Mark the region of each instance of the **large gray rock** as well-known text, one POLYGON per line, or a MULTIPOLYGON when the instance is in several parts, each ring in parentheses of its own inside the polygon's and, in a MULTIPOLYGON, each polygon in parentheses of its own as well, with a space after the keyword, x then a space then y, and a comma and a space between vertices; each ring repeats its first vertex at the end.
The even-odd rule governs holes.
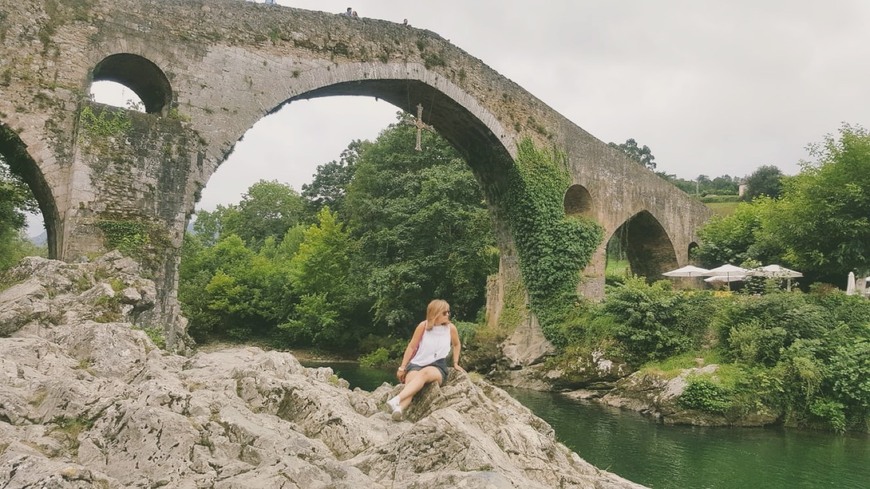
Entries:
POLYGON ((772 412, 760 405, 751 412, 736 412, 713 413, 692 409, 687 409, 680 406, 679 399, 687 387, 689 377, 697 375, 716 375, 719 365, 712 364, 697 368, 684 369, 676 376, 667 376, 661 373, 646 371, 636 372, 616 383, 616 387, 599 399, 602 403, 612 406, 636 411, 654 418, 666 424, 677 425, 716 426, 763 426, 776 423, 782 413, 772 412))
POLYGON ((95 320, 101 322, 123 321, 135 323, 140 314, 155 307, 156 290, 153 281, 140 278, 137 263, 115 251, 102 256, 93 262, 72 264, 38 257, 27 257, 17 266, 8 272, 6 280, 15 282, 12 286, 0 292, 0 336, 7 336, 25 326, 69 324, 85 320, 95 320))
MULTIPOLYGON (((476 377, 454 372, 444 386, 430 386, 420 394, 401 422, 392 422, 383 403, 400 388, 386 384, 371 392, 352 390, 328 368, 306 369, 289 353, 267 352, 257 348, 233 348, 185 357, 169 354, 156 347, 146 334, 125 322, 95 322, 83 314, 63 315, 64 321, 48 324, 34 318, 40 308, 34 307, 11 337, 0 338, 0 487, 91 488, 171 487, 176 488, 343 488, 396 487, 433 488, 448 484, 466 488, 641 487, 590 465, 557 441, 551 428, 503 391, 476 377)), ((88 295, 89 287, 79 296, 102 301, 101 294, 88 295)), ((3 295, 20 304, 20 294, 3 295)))

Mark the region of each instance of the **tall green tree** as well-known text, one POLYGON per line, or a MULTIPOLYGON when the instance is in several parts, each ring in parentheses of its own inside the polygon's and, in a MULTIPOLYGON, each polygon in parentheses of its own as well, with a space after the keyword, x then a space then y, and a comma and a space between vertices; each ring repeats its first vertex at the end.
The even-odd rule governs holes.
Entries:
POLYGON ((324 207, 317 215, 318 222, 304 230, 303 238, 289 264, 289 275, 294 289, 302 298, 288 321, 280 326, 289 332, 292 340, 324 347, 336 347, 347 346, 370 330, 355 320, 354 314, 363 303, 366 295, 360 293, 364 285, 354 263, 354 244, 342 223, 338 221, 337 214, 324 207))
POLYGON ((870 272, 870 134, 860 126, 843 125, 837 137, 829 135, 820 143, 811 147, 811 154, 818 160, 814 163, 806 163, 798 175, 785 180, 781 199, 765 225, 787 248, 786 259, 806 272, 814 274, 816 278, 834 283, 842 283, 849 271, 870 272))
POLYGON ((39 251, 25 240, 21 234, 26 226, 26 213, 38 211, 37 203, 30 189, 22 179, 10 171, 4 156, 0 153, 0 270, 4 270, 14 265, 24 256, 39 251))
POLYGON ((409 327, 416 323, 429 300, 438 297, 448 300, 458 317, 472 320, 485 303, 485 278, 498 269, 490 218, 479 186, 465 163, 448 143, 437 134, 423 133, 425 151, 415 151, 415 128, 402 121, 387 128, 361 156, 346 199, 351 234, 359 241, 362 258, 369 270, 365 272, 369 291, 373 298, 375 319, 396 330, 409 327))
POLYGON ((782 185, 783 173, 776 166, 770 165, 760 166, 755 172, 746 178, 747 189, 744 195, 744 200, 752 200, 762 195, 776 199, 780 196, 782 189, 782 185))
POLYGON ((753 260, 768 264, 781 262, 785 247, 777 238, 771 235, 764 225, 766 219, 775 203, 770 198, 762 197, 749 203, 745 202, 739 204, 733 213, 727 216, 715 216, 698 232, 701 244, 696 251, 696 256, 703 266, 715 267, 725 263, 738 264, 753 260))
POLYGON ((221 217, 221 236, 237 235, 254 249, 258 249, 270 235, 280 240, 289 229, 307 219, 304 199, 288 185, 274 181, 261 180, 250 187, 238 205, 228 206, 221 217))
POLYGON ((607 143, 612 147, 620 150, 626 154, 631 159, 636 161, 643 166, 651 170, 655 170, 656 167, 655 158, 652 154, 650 149, 647 145, 639 146, 638 143, 632 138, 628 138, 625 143, 617 144, 613 142, 607 143))
POLYGON ((303 185, 301 195, 307 202, 312 215, 316 214, 325 206, 342 215, 346 193, 355 171, 355 167, 360 155, 370 143, 369 141, 353 140, 342 153, 338 162, 334 160, 323 165, 319 165, 311 183, 303 185))
POLYGON ((204 246, 198 235, 187 235, 183 245, 178 294, 185 316, 190 320, 189 333, 198 341, 220 339, 249 340, 255 338, 269 338, 274 334, 276 325, 287 317, 297 299, 292 290, 287 263, 290 259, 278 252, 273 238, 267 239, 260 253, 247 248, 242 239, 235 235, 225 237, 211 247, 204 246))

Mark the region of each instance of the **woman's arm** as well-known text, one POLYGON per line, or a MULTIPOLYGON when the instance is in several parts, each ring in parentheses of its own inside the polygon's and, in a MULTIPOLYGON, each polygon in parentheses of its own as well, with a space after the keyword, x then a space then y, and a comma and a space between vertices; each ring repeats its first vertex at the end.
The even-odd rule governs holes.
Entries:
POLYGON ((459 336, 458 331, 455 325, 451 322, 449 324, 450 330, 452 351, 453 361, 453 367, 459 370, 464 372, 465 370, 459 365, 459 361, 461 349, 461 342, 459 336))
POLYGON ((417 350, 423 334, 426 325, 426 321, 422 321, 416 328, 406 348, 400 365, 397 370, 397 378, 400 382, 404 382, 405 370, 408 364, 417 350))

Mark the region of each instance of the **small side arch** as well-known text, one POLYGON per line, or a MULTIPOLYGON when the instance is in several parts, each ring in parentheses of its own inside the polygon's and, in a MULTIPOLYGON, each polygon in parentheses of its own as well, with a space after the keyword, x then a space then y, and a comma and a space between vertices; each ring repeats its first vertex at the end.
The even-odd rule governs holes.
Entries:
POLYGON ((566 192, 563 201, 564 209, 566 216, 578 216, 591 217, 593 209, 593 200, 589 191, 582 185, 576 184, 569 187, 566 192))
POLYGON ((173 97, 171 84, 163 71, 155 64, 149 60, 139 55, 127 53, 109 55, 94 66, 91 77, 93 82, 100 81, 109 81, 121 84, 129 88, 141 99, 147 113, 155 113, 164 114, 171 105, 173 97))

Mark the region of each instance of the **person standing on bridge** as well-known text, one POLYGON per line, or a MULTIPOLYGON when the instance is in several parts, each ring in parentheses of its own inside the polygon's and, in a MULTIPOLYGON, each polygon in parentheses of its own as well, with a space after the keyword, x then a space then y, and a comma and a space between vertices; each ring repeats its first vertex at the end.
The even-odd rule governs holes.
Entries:
POLYGON ((436 299, 428 303, 426 319, 418 324, 404 353, 402 361, 397 371, 397 379, 405 384, 400 394, 387 401, 387 406, 391 409, 393 420, 402 420, 403 410, 407 409, 416 393, 429 383, 436 382, 442 385, 447 377, 447 368, 446 359, 452 348, 453 368, 463 372, 465 371, 459 364, 461 345, 457 328, 450 320, 450 306, 445 300, 436 299))

